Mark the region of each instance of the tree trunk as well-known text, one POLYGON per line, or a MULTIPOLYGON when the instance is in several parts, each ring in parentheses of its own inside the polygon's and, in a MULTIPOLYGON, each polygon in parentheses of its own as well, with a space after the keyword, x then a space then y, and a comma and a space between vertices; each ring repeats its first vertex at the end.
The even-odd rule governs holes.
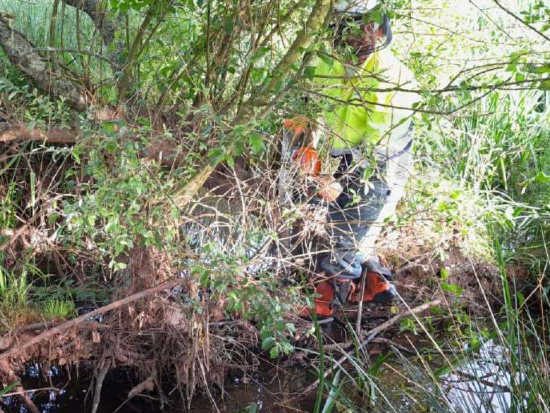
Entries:
POLYGON ((118 23, 113 19, 108 16, 107 7, 107 1, 103 0, 61 0, 66 4, 82 11, 88 15, 101 35, 105 44, 108 45, 114 41, 118 23))
POLYGON ((87 108, 86 100, 71 82, 66 79, 56 75, 48 65, 47 59, 37 52, 35 46, 20 32, 10 27, 9 21, 0 15, 0 46, 17 69, 21 70, 38 88, 54 97, 63 97, 69 105, 81 112, 87 108))

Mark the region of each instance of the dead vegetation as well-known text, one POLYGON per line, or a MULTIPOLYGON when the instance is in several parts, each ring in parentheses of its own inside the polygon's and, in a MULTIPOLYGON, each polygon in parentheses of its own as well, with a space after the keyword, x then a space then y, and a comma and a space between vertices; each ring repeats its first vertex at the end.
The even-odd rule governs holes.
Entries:
MULTIPOLYGON (((68 157, 58 161, 48 155, 50 146, 38 146, 37 154, 21 156, 21 142, 11 142, 2 148, 3 168, 12 172, 11 182, 23 189, 14 210, 16 228, 2 230, 4 265, 13 272, 21 271, 23 263, 32 259, 57 278, 69 277, 84 291, 91 280, 108 296, 103 306, 83 309, 80 316, 66 320, 44 320, 40 312, 26 308, 27 317, 12 318, 13 325, 3 325, 1 358, 3 384, 19 381, 17 375, 30 361, 38 361, 46 367, 72 365, 89 360, 95 367, 93 413, 97 409, 104 379, 108 371, 121 367, 132 368, 141 379, 129 393, 128 399, 147 391, 154 394, 162 407, 178 395, 189 405, 198 389, 214 402, 230 371, 255 369, 261 340, 257 316, 251 318, 245 315, 254 307, 251 296, 244 296, 241 308, 232 300, 230 291, 239 292, 239 284, 250 286, 254 294, 285 300, 284 291, 275 289, 291 277, 306 277, 314 268, 314 256, 324 246, 313 241, 322 239, 324 214, 305 202, 285 206, 294 217, 295 229, 290 245, 285 239, 264 235, 268 233, 284 236, 286 227, 284 213, 277 203, 277 158, 260 165, 251 164, 244 158, 231 167, 218 167, 196 197, 179 204, 182 215, 170 225, 179 229, 180 255, 171 250, 148 245, 137 237, 128 251, 113 258, 125 268, 114 273, 108 268, 95 240, 89 237, 80 251, 56 235, 66 226, 62 218, 48 219, 54 212, 62 212, 58 202, 73 194, 64 192, 63 174, 70 170, 80 170, 80 182, 90 182, 95 178, 83 176, 81 166, 68 157), (232 277, 220 293, 200 283, 201 274, 191 269, 201 262, 201 249, 213 243, 230 256, 247 257, 246 263, 210 262, 221 280, 226 270, 232 277), (272 274, 272 284, 264 285, 258 276, 266 271, 272 274), (176 383, 168 395, 163 382, 176 383), (31 192, 30 172, 36 176, 31 192), (20 156, 17 167, 9 159, 20 156), (252 242, 248 237, 262 229, 252 242), (27 208, 34 198, 33 208, 27 208)), ((445 283, 457 285, 464 290, 459 304, 474 307, 479 300, 479 282, 490 292, 494 281, 494 268, 464 255, 458 248, 449 252, 445 260, 435 256, 432 248, 402 248, 407 242, 398 242, 400 249, 387 248, 382 253, 398 275, 397 283, 402 299, 396 306, 401 315, 388 321, 388 308, 366 305, 363 311, 364 328, 376 331, 377 325, 392 339, 367 336, 372 350, 390 345, 399 345, 399 335, 391 332, 393 325, 411 309, 431 300, 439 305, 444 299, 451 308, 454 296, 440 287, 443 267, 445 283)), ((312 323, 296 318, 296 308, 283 316, 298 328, 290 339, 295 344, 315 345, 311 332, 312 323)), ((337 316, 345 319, 356 318, 357 308, 347 308, 337 316)), ((401 240, 415 227, 399 227, 401 240)), ((4 180, 1 187, 5 198, 10 181, 4 180)), ((334 345, 345 348, 347 337, 334 345)), ((397 236, 387 234, 387 240, 397 236)))

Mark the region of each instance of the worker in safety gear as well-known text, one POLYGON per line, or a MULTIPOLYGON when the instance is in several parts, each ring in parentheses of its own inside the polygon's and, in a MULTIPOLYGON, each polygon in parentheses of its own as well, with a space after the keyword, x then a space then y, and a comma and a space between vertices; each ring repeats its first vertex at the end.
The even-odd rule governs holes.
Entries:
POLYGON ((332 183, 323 186, 319 193, 329 200, 328 229, 331 240, 331 252, 320 260, 325 281, 316 284, 316 311, 318 315, 331 316, 334 302, 361 301, 388 301, 397 296, 390 271, 382 266, 375 254, 375 243, 386 219, 394 213, 397 204, 404 194, 404 190, 412 165, 413 120, 414 108, 419 100, 418 94, 408 93, 405 89, 415 89, 416 84, 412 73, 389 50, 392 34, 388 16, 381 13, 380 7, 374 0, 338 2, 334 11, 335 40, 330 53, 318 52, 311 95, 322 99, 328 107, 324 112, 318 132, 321 136, 317 148, 324 144, 331 156, 338 164, 332 183), (362 275, 366 277, 363 297, 359 288, 362 275))

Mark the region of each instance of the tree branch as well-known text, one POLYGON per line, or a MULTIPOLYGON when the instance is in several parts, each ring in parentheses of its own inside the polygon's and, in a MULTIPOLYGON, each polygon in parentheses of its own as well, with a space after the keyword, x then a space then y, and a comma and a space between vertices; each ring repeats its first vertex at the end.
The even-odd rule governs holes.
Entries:
MULTIPOLYGON (((303 88, 297 87, 297 89, 301 90, 308 94, 318 96, 343 104, 359 107, 366 107, 366 105, 380 106, 381 107, 406 110, 411 112, 411 114, 417 113, 423 113, 437 115, 443 115, 448 116, 460 111, 492 93, 500 87, 497 85, 493 85, 488 91, 453 109, 446 111, 441 111, 426 109, 422 109, 428 105, 425 103, 415 108, 400 106, 389 104, 383 104, 378 102, 356 99, 352 99, 347 101, 333 97, 328 95, 303 88)), ((504 82, 508 82, 511 78, 504 82)))
MULTIPOLYGON (((245 119, 245 113, 244 109, 248 106, 248 102, 252 101, 259 94, 265 99, 268 95, 272 94, 277 84, 283 77, 288 75, 287 71, 303 56, 304 52, 311 44, 317 33, 325 22, 330 12, 331 0, 317 0, 309 16, 304 29, 300 32, 287 52, 275 68, 271 80, 259 91, 252 91, 250 99, 243 103, 239 108, 232 124, 236 126, 243 123, 243 119, 245 119)), ((177 201, 184 203, 188 203, 209 176, 215 169, 220 162, 206 164, 189 182, 176 192, 177 201)), ((267 116, 268 111, 264 111, 261 116, 256 119, 267 116)), ((231 147, 232 143, 227 145, 231 147)))
POLYGON ((85 12, 90 18, 101 35, 105 44, 108 45, 114 41, 118 25, 116 21, 110 18, 107 11, 107 0, 61 0, 66 4, 85 12))
POLYGON ((45 48, 37 48, 36 51, 42 51, 52 53, 63 53, 82 54, 87 55, 106 62, 111 66, 115 63, 107 57, 97 53, 94 53, 90 51, 67 48, 63 48, 47 47, 45 48))
POLYGON ((67 144, 76 143, 78 131, 70 130, 66 130, 54 128, 43 131, 36 129, 29 129, 28 126, 23 123, 18 123, 14 124, 9 124, 5 127, 0 128, 0 143, 6 143, 12 141, 22 140, 43 141, 50 143, 60 143, 67 144))
POLYGON ((122 76, 119 82, 119 90, 118 94, 119 98, 119 102, 123 99, 130 85, 129 84, 131 79, 132 71, 134 63, 137 58, 140 51, 141 43, 147 29, 153 20, 156 3, 155 1, 148 9, 129 50, 128 55, 122 70, 122 76))
POLYGON ((288 75, 287 71, 300 59, 304 52, 311 44, 316 34, 323 24, 330 11, 331 0, 317 0, 303 30, 298 35, 285 55, 277 65, 273 72, 273 76, 264 89, 268 93, 275 89, 276 84, 284 77, 288 75))

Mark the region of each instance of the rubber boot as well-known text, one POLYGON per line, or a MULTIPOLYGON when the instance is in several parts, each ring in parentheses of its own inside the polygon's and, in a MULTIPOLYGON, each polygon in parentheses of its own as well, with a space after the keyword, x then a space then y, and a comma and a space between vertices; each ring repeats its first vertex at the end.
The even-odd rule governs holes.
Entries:
POLYGON ((368 271, 362 276, 366 277, 366 283, 363 297, 360 297, 361 291, 358 287, 350 299, 351 302, 359 302, 360 300, 368 302, 370 301, 379 302, 390 302, 398 295, 394 285, 389 282, 383 275, 374 272, 368 271))

